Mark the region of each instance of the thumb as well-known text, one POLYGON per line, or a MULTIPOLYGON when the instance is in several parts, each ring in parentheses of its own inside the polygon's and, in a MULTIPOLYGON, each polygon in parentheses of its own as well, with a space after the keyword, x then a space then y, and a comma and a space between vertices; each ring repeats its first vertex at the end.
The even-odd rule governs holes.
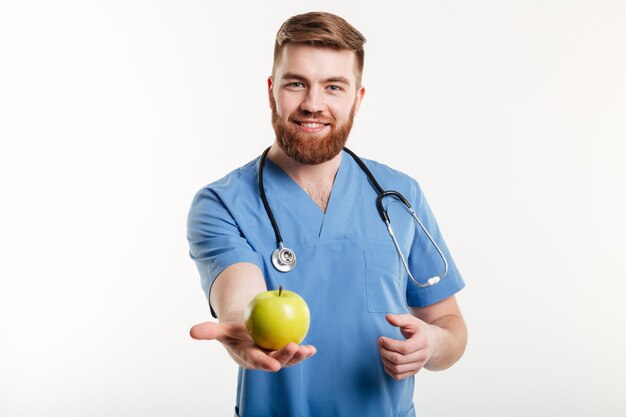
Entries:
POLYGON ((415 317, 409 314, 387 314, 386 317, 387 321, 392 325, 396 327, 415 327, 416 323, 415 322, 415 317))
POLYGON ((416 333, 419 326, 417 318, 410 314, 387 314, 386 317, 387 321, 394 327, 399 327, 402 333, 407 339, 416 333))
POLYGON ((190 336, 197 340, 215 340, 224 337, 226 333, 225 330, 221 324, 212 322, 205 322, 198 324, 194 325, 190 330, 190 336))

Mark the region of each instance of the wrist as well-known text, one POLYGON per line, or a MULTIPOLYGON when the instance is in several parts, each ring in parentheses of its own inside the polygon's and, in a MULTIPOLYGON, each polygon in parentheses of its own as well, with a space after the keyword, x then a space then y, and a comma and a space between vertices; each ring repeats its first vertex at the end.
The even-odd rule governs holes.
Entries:
POLYGON ((438 326, 432 324, 428 324, 428 356, 423 368, 430 370, 438 370, 437 364, 438 364, 440 356, 442 343, 446 336, 446 331, 438 326))
POLYGON ((232 310, 228 310, 219 316, 219 321, 220 323, 227 322, 244 322, 244 310, 242 309, 234 309, 232 310))
POLYGON ((465 349, 467 341, 467 332, 465 324, 460 316, 450 315, 441 318, 431 324, 433 342, 430 356, 424 367, 429 370, 436 371, 447 369, 460 359, 465 349))

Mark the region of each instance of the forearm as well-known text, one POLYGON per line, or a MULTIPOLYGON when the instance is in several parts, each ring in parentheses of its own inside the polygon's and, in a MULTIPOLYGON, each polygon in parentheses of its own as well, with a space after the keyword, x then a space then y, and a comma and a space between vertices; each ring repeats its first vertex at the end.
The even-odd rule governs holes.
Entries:
POLYGON ((438 371, 446 369, 450 367, 459 360, 464 353, 467 341, 467 329, 464 320, 460 315, 454 314, 450 314, 441 317, 433 321, 429 324, 433 333, 432 345, 433 353, 424 366, 427 370, 438 371))
POLYGON ((210 295, 211 304, 216 312, 220 322, 242 322, 245 309, 249 303, 255 296, 261 292, 266 291, 266 285, 261 271, 256 265, 249 263, 238 263, 226 268, 217 278, 212 287, 210 295))

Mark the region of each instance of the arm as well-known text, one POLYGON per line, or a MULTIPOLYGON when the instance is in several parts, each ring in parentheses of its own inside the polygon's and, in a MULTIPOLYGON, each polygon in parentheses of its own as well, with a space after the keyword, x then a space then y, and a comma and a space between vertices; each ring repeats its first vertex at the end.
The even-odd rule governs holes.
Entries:
POLYGON ((267 351, 257 346, 249 335, 244 322, 244 311, 248 304, 257 294, 266 290, 266 287, 261 270, 255 265, 250 263, 237 263, 228 267, 217 277, 210 291, 210 300, 219 318, 219 323, 207 322, 193 326, 190 332, 191 337, 200 340, 217 340, 221 342, 235 362, 243 368, 258 369, 269 371, 277 371, 284 367, 294 365, 314 355, 317 350, 312 346, 307 346, 290 343, 280 350, 276 351, 267 351))
POLYGON ((433 336, 431 340, 430 339, 432 355, 426 363, 425 368, 432 371, 437 371, 446 369, 450 367, 460 359, 464 353, 467 342, 467 329, 459 308, 455 297, 453 296, 431 306, 420 308, 411 308, 412 315, 428 324, 433 332, 433 336))
POLYGON ((261 271, 256 265, 249 263, 238 263, 232 265, 224 270, 218 277, 211 288, 210 295, 210 301, 216 312, 220 322, 233 322, 242 321, 245 309, 251 300, 258 294, 267 290, 261 271))
POLYGON ((387 319, 391 325, 399 327, 406 340, 396 340, 382 336, 378 343, 382 361, 386 372, 395 379, 402 379, 412 376, 424 368, 434 371, 447 369, 455 363, 463 354, 467 341, 467 330, 455 297, 452 296, 442 301, 427 307, 419 308, 411 308, 411 315, 387 315, 387 319))

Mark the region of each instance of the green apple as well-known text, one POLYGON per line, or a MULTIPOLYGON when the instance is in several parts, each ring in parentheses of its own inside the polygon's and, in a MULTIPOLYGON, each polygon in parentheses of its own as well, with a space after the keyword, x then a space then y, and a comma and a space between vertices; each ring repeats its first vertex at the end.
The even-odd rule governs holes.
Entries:
POLYGON ((259 294, 251 300, 244 313, 244 320, 249 333, 257 345, 268 350, 278 350, 291 342, 299 344, 303 341, 308 331, 310 322, 310 312, 308 306, 303 298, 294 292, 283 289, 282 284, 278 290, 267 291, 259 294))

